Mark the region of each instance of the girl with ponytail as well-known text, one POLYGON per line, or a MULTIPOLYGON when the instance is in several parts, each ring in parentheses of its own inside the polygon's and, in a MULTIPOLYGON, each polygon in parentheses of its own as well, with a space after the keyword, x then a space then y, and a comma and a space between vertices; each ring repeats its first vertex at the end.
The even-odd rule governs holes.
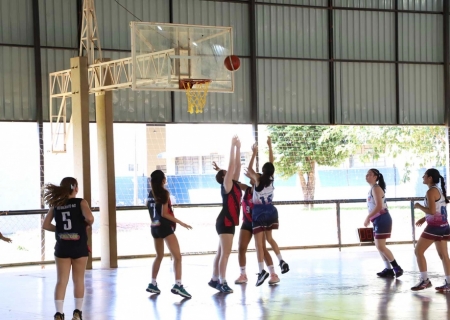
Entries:
POLYGON ((366 180, 370 187, 367 200, 368 214, 364 222, 364 226, 367 227, 372 221, 374 230, 375 245, 379 252, 385 265, 385 269, 377 274, 380 277, 386 278, 389 277, 400 277, 403 273, 403 271, 396 261, 391 251, 386 246, 386 239, 391 237, 392 223, 392 219, 388 210, 385 196, 386 184, 383 175, 376 169, 373 168, 368 170, 366 176, 366 180))
POLYGON ((82 307, 84 299, 85 282, 84 280, 87 260, 89 254, 87 232, 86 228, 92 226, 94 219, 91 210, 87 201, 81 198, 77 198, 78 188, 78 184, 76 179, 72 177, 66 177, 61 181, 59 186, 52 184, 45 185, 43 198, 45 202, 50 208, 43 222, 42 228, 48 231, 55 232, 56 244, 54 253, 57 272, 57 282, 55 288, 54 294, 56 314, 54 316, 54 320, 64 320, 64 315, 63 308, 66 289, 71 271, 74 285, 75 308, 72 319, 77 320, 82 320, 82 307), (55 219, 55 224, 51 224, 53 219, 55 219))
POLYGON ((424 212, 427 215, 416 222, 416 226, 420 227, 426 221, 427 225, 417 243, 415 250, 416 257, 421 276, 420 282, 410 289, 414 291, 426 289, 432 286, 431 282, 428 278, 427 269, 427 264, 424 253, 434 242, 436 249, 442 261, 445 274, 445 280, 444 285, 434 288, 440 292, 450 292, 450 261, 447 246, 447 241, 450 240, 450 228, 447 219, 447 215, 446 204, 450 202, 447 198, 444 178, 440 174, 438 170, 433 168, 427 170, 423 177, 423 183, 429 187, 424 200, 424 206, 419 203, 415 203, 414 207, 424 212))
POLYGON ((177 294, 185 298, 191 298, 191 296, 184 288, 181 280, 182 274, 181 254, 179 244, 176 236, 174 232, 177 224, 179 224, 187 229, 192 229, 192 227, 177 219, 174 215, 171 203, 169 191, 165 187, 167 181, 164 172, 160 170, 154 170, 151 175, 151 189, 147 201, 147 205, 151 220, 151 234, 154 239, 154 245, 156 253, 152 268, 152 280, 145 291, 152 293, 160 294, 160 289, 158 288, 156 280, 164 254, 164 243, 166 244, 173 258, 173 267, 175 271, 175 284, 171 290, 172 294, 177 294))

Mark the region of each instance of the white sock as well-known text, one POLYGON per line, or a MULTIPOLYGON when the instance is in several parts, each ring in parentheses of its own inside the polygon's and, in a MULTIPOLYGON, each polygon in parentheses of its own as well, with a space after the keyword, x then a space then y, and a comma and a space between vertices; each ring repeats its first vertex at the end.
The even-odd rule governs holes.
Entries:
POLYGON ((427 280, 428 279, 428 275, 427 271, 423 272, 420 272, 421 278, 423 280, 427 280))
POLYGON ((156 278, 152 278, 152 283, 155 287, 157 285, 156 278))
POLYGON ((64 300, 55 300, 55 304, 56 312, 60 312, 62 315, 63 311, 64 300))
POLYGON ((213 274, 212 279, 214 281, 218 281, 219 279, 219 277, 218 276, 213 274))
POLYGON ((270 274, 274 274, 275 273, 275 269, 273 265, 269 265, 271 266, 268 266, 269 272, 270 274))
POLYGON ((179 286, 182 286, 182 283, 181 278, 180 280, 176 280, 176 284, 179 286))
POLYGON ((385 266, 387 269, 392 269, 390 262, 386 260, 384 260, 385 266))
POLYGON ((264 268, 264 263, 263 262, 259 262, 258 265, 259 269, 259 273, 261 273, 264 268))
POLYGON ((83 304, 84 298, 75 298, 75 309, 79 309, 77 310, 82 311, 83 304))
POLYGON ((226 281, 226 279, 219 276, 219 278, 220 284, 224 284, 226 281))
POLYGON ((276 255, 278 256, 277 257, 280 263, 283 259, 281 253, 276 255))
POLYGON ((245 275, 246 275, 246 267, 244 266, 242 267, 240 267, 240 274, 245 275))
POLYGON ((448 284, 450 284, 450 275, 446 275, 445 277, 448 284))

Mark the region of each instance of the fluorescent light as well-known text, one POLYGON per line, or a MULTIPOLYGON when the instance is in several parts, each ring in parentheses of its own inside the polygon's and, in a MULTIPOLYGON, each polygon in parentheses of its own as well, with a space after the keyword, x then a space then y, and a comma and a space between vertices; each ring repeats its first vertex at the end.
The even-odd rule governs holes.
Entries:
POLYGON ((159 26, 157 26, 158 29, 162 31, 162 28, 159 26))
POLYGON ((194 46, 198 46, 194 41, 193 44, 194 46))

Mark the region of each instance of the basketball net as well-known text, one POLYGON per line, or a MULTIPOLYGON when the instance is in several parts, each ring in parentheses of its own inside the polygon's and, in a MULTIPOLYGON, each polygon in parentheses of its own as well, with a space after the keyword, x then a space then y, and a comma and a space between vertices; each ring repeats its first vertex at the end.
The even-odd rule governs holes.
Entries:
POLYGON ((202 113, 205 106, 209 87, 211 83, 211 80, 185 80, 187 81, 182 81, 182 85, 186 91, 187 100, 188 104, 188 113, 193 114, 195 108, 195 113, 202 113))

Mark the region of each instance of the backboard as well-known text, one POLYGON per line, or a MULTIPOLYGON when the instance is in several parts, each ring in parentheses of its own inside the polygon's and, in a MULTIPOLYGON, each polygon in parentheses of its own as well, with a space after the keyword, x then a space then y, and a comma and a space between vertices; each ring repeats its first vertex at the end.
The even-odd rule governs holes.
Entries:
POLYGON ((180 91, 185 91, 179 80, 188 79, 197 79, 211 80, 209 87, 209 92, 234 92, 234 73, 225 68, 224 61, 226 57, 233 54, 232 27, 224 27, 146 22, 131 22, 132 73, 132 90, 180 91))

